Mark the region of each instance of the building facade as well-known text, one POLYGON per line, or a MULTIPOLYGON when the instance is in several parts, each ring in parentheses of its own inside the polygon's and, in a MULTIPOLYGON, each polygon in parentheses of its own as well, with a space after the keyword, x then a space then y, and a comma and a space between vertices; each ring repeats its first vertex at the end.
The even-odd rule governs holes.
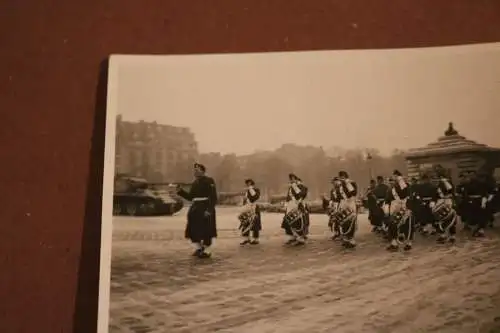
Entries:
POLYGON ((159 124, 155 122, 147 122, 143 121, 135 122, 124 121, 120 114, 116 121, 115 173, 144 178, 152 182, 184 182, 192 179, 192 164, 198 159, 198 148, 194 135, 189 128, 159 124))
POLYGON ((441 137, 436 141, 431 143, 424 147, 413 149, 407 152, 406 157, 408 169, 408 176, 418 178, 425 172, 427 172, 438 166, 442 167, 447 170, 451 178, 456 182, 461 171, 484 171, 492 175, 496 173, 500 166, 500 149, 487 146, 468 139, 460 134, 453 128, 453 124, 449 122, 449 127, 441 137))

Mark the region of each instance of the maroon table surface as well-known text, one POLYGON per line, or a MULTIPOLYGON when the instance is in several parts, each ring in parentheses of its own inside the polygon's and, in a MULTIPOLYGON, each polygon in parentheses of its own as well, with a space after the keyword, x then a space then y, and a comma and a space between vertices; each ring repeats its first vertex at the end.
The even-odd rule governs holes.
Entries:
POLYGON ((0 108, 1 112, 0 153, 2 180, 0 222, 0 331, 11 333, 80 332, 91 333, 96 331, 100 232, 100 219, 106 86, 106 57, 112 53, 175 54, 369 48, 417 47, 500 41, 500 1, 496 0, 310 0, 208 0, 188 1, 155 0, 145 1, 118 0, 2 0, 0 4, 0 108))

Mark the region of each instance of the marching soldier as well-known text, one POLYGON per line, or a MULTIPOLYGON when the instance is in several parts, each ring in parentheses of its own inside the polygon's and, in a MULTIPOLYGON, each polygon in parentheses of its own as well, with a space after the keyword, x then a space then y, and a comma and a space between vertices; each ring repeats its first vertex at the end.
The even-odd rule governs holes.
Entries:
POLYGON ((209 258, 211 255, 210 248, 212 244, 212 239, 217 237, 216 216, 217 193, 214 179, 210 177, 206 176, 206 166, 195 162, 194 167, 194 175, 195 179, 189 192, 186 192, 177 185, 177 194, 187 200, 192 202, 187 215, 187 222, 185 232, 185 237, 191 240, 196 249, 193 255, 202 258, 209 258))
POLYGON ((401 172, 397 170, 394 170, 393 175, 393 180, 391 188, 386 198, 384 209, 386 215, 390 216, 388 224, 388 232, 390 243, 387 249, 390 250, 395 250, 399 249, 399 245, 398 241, 401 235, 404 236, 404 250, 406 251, 411 250, 414 233, 413 218, 410 211, 407 208, 407 201, 409 197, 409 186, 402 176, 401 172))
POLYGON ((286 235, 289 235, 289 240, 285 243, 288 245, 300 246, 305 244, 305 235, 307 231, 306 226, 306 221, 305 221, 307 212, 303 201, 306 198, 308 190, 299 180, 301 180, 293 173, 289 175, 289 181, 290 183, 286 200, 286 210, 281 227, 285 230, 286 235))
POLYGON ((303 197, 300 206, 303 212, 304 216, 304 239, 307 240, 309 235, 310 219, 310 208, 306 201, 304 200, 307 198, 308 190, 307 186, 304 185, 302 179, 301 179, 297 177, 296 181, 297 185, 303 189, 303 197))
MULTIPOLYGON (((414 214, 417 209, 419 203, 416 199, 416 193, 418 189, 419 183, 418 179, 414 177, 412 177, 410 181, 409 188, 409 190, 408 207, 414 214)), ((419 222, 415 213, 414 216, 415 226, 417 227, 419 223, 419 222)))
MULTIPOLYGON (((332 186, 329 199, 323 197, 322 200, 323 209, 328 212, 329 217, 334 213, 336 212, 339 206, 341 200, 340 187, 340 181, 339 177, 334 177, 331 182, 332 186)), ((332 231, 333 235, 331 236, 332 240, 336 240, 340 236, 340 232, 338 223, 333 223, 330 217, 329 219, 329 226, 332 231)))
POLYGON ((493 227, 494 219, 494 215, 496 212, 498 204, 498 186, 496 182, 496 181, 492 175, 488 174, 486 177, 486 181, 490 192, 493 197, 489 200, 486 208, 488 217, 487 227, 493 227))
POLYGON ((437 241, 443 244, 447 240, 453 243, 455 242, 456 228, 458 215, 455 210, 455 193, 456 189, 451 180, 448 176, 444 168, 437 169, 438 182, 437 191, 438 199, 435 204, 439 205, 434 209, 438 209, 443 212, 443 216, 440 218, 435 218, 435 227, 439 235, 437 241), (446 206, 443 209, 440 205, 446 206))
POLYGON ((376 232, 376 229, 374 224, 372 220, 373 220, 372 215, 372 209, 375 205, 375 201, 373 193, 373 191, 376 185, 376 181, 373 179, 371 179, 368 188, 367 188, 362 200, 363 200, 363 204, 364 208, 368 209, 368 221, 369 219, 371 226, 372 224, 372 232, 376 232))
POLYGON ((494 227, 495 218, 495 214, 499 212, 500 210, 500 186, 494 178, 493 181, 492 187, 494 191, 494 197, 491 203, 492 210, 491 213, 491 218, 489 226, 492 228, 494 227))
POLYGON ((492 201, 496 190, 487 182, 487 175, 483 173, 476 175, 473 172, 473 176, 465 187, 467 206, 468 224, 475 227, 473 234, 474 237, 484 237, 484 230, 488 223, 489 217, 487 209, 487 205, 492 201))
POLYGON ((469 230, 470 228, 467 221, 468 220, 467 213, 467 201, 465 189, 469 180, 467 172, 463 171, 459 175, 459 183, 455 190, 455 196, 456 202, 457 212, 464 226, 464 229, 469 230))
POLYGON ((416 221, 418 221, 418 226, 422 234, 427 235, 431 233, 430 228, 434 228, 434 224, 435 220, 432 210, 438 198, 438 190, 436 186, 432 183, 428 174, 423 174, 421 178, 422 182, 415 190, 414 195, 414 213, 416 216, 416 221))
POLYGON ((242 222, 240 227, 242 234, 243 239, 240 245, 252 244, 253 245, 259 244, 259 238, 260 232, 262 228, 260 207, 257 203, 260 197, 260 191, 257 187, 256 189, 254 180, 250 179, 246 179, 245 184, 247 187, 243 204, 245 208, 244 214, 247 213, 246 217, 242 222))
POLYGON ((348 173, 345 171, 340 171, 338 174, 340 181, 340 186, 339 190, 341 197, 339 205, 339 209, 351 212, 352 217, 345 221, 341 224, 340 229, 342 236, 342 245, 348 248, 352 248, 356 246, 356 243, 354 239, 357 228, 357 209, 356 198, 358 189, 356 183, 350 179, 348 173))
POLYGON ((383 205, 385 201, 387 194, 389 190, 389 186, 384 182, 384 178, 381 176, 377 176, 377 182, 372 192, 372 197, 373 201, 370 206, 371 222, 374 227, 374 232, 384 232, 384 223, 385 215, 383 209, 383 205))
POLYGON ((439 169, 441 170, 438 170, 437 174, 439 178, 438 183, 438 189, 439 199, 441 199, 447 206, 452 207, 454 202, 455 187, 449 177, 447 177, 446 172, 444 169, 439 169))

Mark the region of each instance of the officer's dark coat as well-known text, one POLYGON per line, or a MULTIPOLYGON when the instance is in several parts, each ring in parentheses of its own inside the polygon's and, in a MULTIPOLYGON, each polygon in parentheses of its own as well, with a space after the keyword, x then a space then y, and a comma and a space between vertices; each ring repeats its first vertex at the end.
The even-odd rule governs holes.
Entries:
POLYGON ((202 176, 195 179, 189 192, 187 192, 181 189, 178 191, 178 195, 189 201, 193 201, 194 198, 201 198, 205 197, 209 200, 198 202, 192 202, 191 206, 188 212, 187 219, 187 223, 185 231, 185 237, 190 239, 194 242, 217 237, 216 216, 216 211, 215 207, 217 203, 218 199, 215 182, 211 177, 202 176), (205 216, 205 212, 210 213, 209 217, 205 216))

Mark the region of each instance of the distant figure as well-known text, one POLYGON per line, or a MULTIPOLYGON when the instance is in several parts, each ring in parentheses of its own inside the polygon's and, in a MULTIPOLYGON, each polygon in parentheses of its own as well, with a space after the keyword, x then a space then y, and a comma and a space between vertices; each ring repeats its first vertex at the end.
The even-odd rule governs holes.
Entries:
POLYGON ((390 250, 398 250, 400 242, 404 243, 404 250, 407 251, 412 249, 412 243, 414 235, 413 217, 407 205, 407 201, 409 197, 409 186, 402 176, 401 172, 397 170, 394 170, 393 175, 393 180, 392 185, 384 204, 384 211, 388 218, 388 232, 390 243, 387 249, 390 250))
POLYGON ((243 212, 239 215, 241 235, 242 235, 243 239, 240 245, 244 245, 249 244, 254 245, 259 244, 259 236, 262 228, 261 221, 261 216, 260 209, 256 201, 260 198, 260 191, 257 187, 256 189, 254 180, 250 179, 246 179, 245 184, 247 187, 243 204, 243 212))
POLYGON ((341 217, 339 220, 342 240, 342 245, 347 248, 355 248, 356 243, 354 238, 357 230, 357 208, 356 199, 358 191, 356 182, 352 181, 346 171, 340 171, 338 174, 340 181, 340 189, 341 199, 339 205, 339 213, 341 217))
POLYGON ((285 207, 285 215, 281 226, 289 237, 289 240, 285 243, 288 245, 300 246, 305 244, 305 240, 307 236, 307 215, 308 213, 304 201, 307 196, 308 188, 302 184, 299 177, 292 173, 293 174, 289 174, 289 187, 285 207))
POLYGON ((195 162, 194 167, 194 175, 195 179, 190 189, 189 193, 180 188, 180 186, 177 187, 177 194, 192 203, 187 215, 187 223, 185 231, 185 237, 191 240, 195 247, 193 255, 202 258, 209 258, 211 254, 210 248, 212 244, 212 239, 217 237, 216 216, 217 193, 214 179, 205 175, 206 169, 204 165, 195 162))

